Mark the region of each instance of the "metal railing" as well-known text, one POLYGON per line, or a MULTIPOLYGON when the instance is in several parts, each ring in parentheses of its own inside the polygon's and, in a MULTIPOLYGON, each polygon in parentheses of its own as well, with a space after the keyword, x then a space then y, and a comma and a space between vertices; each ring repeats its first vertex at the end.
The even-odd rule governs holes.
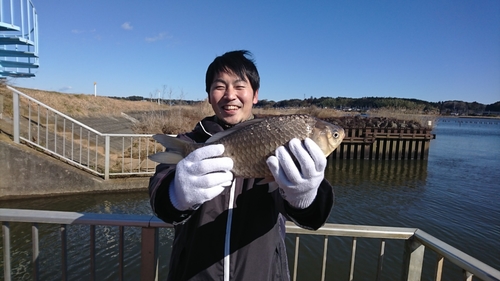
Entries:
POLYGON ((164 148, 153 139, 151 134, 112 134, 102 133, 46 105, 11 87, 7 86, 13 92, 13 134, 14 142, 18 143, 22 142, 66 162, 107 180, 113 176, 130 176, 153 175, 156 164, 148 159, 148 156, 164 148), (26 100, 21 103, 21 98, 26 100))
MULTIPOLYGON (((40 254, 38 229, 40 224, 52 224, 60 226, 61 256, 61 271, 62 280, 68 280, 68 242, 67 231, 69 225, 85 225, 89 227, 89 259, 91 280, 95 280, 96 257, 96 241, 104 237, 96 237, 96 226, 100 225, 115 226, 119 228, 119 236, 117 240, 119 251, 119 259, 118 276, 121 281, 124 276, 124 238, 125 228, 141 228, 141 247, 140 272, 141 280, 154 280, 158 278, 158 267, 160 263, 158 256, 158 233, 160 228, 172 228, 172 226, 161 221, 154 216, 144 215, 101 214, 11 209, 0 209, 0 219, 2 223, 3 239, 3 274, 6 281, 11 280, 11 242, 10 223, 27 223, 32 225, 32 253, 31 263, 33 280, 39 280, 41 268, 39 261, 40 254)), ((374 279, 379 280, 383 270, 386 240, 405 240, 401 280, 420 280, 424 263, 424 253, 426 248, 436 253, 438 258, 436 263, 434 280, 442 280, 444 259, 463 269, 463 280, 470 280, 474 277, 484 280, 500 280, 500 271, 497 270, 418 229, 406 228, 329 224, 316 231, 304 230, 288 222, 286 230, 288 235, 295 234, 295 248, 292 275, 293 280, 297 279, 300 237, 304 235, 309 236, 324 236, 321 276, 321 280, 325 280, 329 237, 352 237, 351 258, 349 280, 354 278, 355 261, 357 250, 357 242, 359 238, 377 238, 381 239, 379 251, 377 271, 374 279)), ((81 249, 80 255, 84 255, 81 249)))

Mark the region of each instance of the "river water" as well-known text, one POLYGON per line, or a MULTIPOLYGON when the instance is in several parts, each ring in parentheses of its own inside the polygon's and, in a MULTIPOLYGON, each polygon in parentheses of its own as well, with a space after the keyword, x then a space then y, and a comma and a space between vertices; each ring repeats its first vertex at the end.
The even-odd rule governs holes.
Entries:
MULTIPOLYGON (((419 228, 495 268, 500 268, 500 120, 449 118, 440 118, 433 132, 438 136, 431 143, 428 161, 393 161, 336 160, 327 167, 326 176, 335 188, 336 202, 328 222, 335 223, 419 228)), ((142 214, 151 214, 146 191, 122 193, 76 195, 36 199, 0 201, 0 207, 101 213, 142 214)), ((40 273, 42 281, 60 279, 60 255, 58 227, 41 225, 40 230, 40 273)), ((88 247, 88 227, 72 226, 68 229, 69 239, 69 276, 71 280, 89 280, 88 247)), ((97 227, 98 237, 104 237, 97 242, 97 271, 99 280, 112 280, 117 278, 117 229, 113 227, 97 227)), ((31 278, 30 259, 30 226, 11 223, 12 244, 18 249, 12 253, 12 271, 14 280, 27 280, 31 278)), ((322 237, 308 237, 302 239, 299 261, 299 280, 318 280, 321 271, 322 237)), ((348 280, 351 238, 330 238, 327 265, 327 280, 348 280)), ((371 239, 359 239, 356 260, 355 280, 374 280, 380 240, 371 239)), ((140 253, 139 249, 140 229, 126 230, 125 269, 126 280, 138 280, 140 253)), ((387 241, 382 280, 399 280, 403 244, 401 241, 387 241)), ((171 230, 161 230, 160 260, 167 260, 173 234, 171 230)), ((460 271, 445 262, 445 280, 458 280, 460 271)), ((294 237, 289 236, 287 242, 290 263, 293 263, 294 237)), ((423 280, 428 280, 433 273, 432 267, 426 267, 423 280)), ((169 267, 163 263, 159 277, 164 278, 169 267)), ((426 253, 426 262, 433 262, 434 256, 426 253)))

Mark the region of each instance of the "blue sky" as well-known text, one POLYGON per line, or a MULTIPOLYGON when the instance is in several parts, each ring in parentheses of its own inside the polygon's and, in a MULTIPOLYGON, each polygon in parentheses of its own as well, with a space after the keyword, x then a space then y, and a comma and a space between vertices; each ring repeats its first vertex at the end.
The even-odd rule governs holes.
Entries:
POLYGON ((80 1, 32 0, 38 12, 40 65, 35 78, 10 80, 14 85, 70 93, 94 94, 93 82, 97 82, 97 94, 105 96, 153 96, 165 86, 172 91, 172 97, 199 101, 206 97, 204 79, 207 66, 217 56, 229 50, 246 49, 253 53, 261 76, 260 99, 279 100, 308 97, 388 97, 415 98, 430 101, 460 100, 488 104, 500 101, 500 0, 433 0, 405 1, 400 0, 292 1, 228 1, 224 0, 204 1, 144 1, 84 0, 80 1))

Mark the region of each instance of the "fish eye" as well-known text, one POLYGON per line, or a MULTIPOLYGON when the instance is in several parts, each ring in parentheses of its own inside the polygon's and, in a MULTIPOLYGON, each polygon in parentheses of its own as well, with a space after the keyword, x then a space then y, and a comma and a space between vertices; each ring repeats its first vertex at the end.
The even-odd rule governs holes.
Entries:
POLYGON ((338 132, 334 132, 333 136, 335 139, 339 138, 340 134, 338 132))

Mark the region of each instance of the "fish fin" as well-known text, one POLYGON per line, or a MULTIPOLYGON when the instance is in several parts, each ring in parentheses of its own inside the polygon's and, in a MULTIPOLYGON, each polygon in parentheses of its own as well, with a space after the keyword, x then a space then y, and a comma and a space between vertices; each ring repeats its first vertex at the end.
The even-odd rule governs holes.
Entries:
POLYGON ((256 184, 258 185, 262 185, 270 183, 275 181, 274 177, 270 176, 268 177, 266 177, 261 180, 256 184))
POLYGON ((159 152, 154 154, 147 157, 151 160, 159 163, 172 164, 176 164, 185 157, 186 149, 187 146, 190 145, 188 142, 178 138, 164 134, 156 134, 152 136, 154 139, 166 148, 166 152, 159 152))
POLYGON ((210 143, 215 142, 233 133, 233 132, 241 130, 241 129, 256 123, 262 122, 265 119, 259 118, 255 118, 257 119, 252 119, 238 124, 231 128, 217 133, 210 137, 206 142, 206 143, 210 143))
POLYGON ((149 159, 155 162, 167 164, 176 164, 181 160, 185 157, 184 156, 178 153, 172 152, 159 152, 152 155, 148 156, 149 159))
POLYGON ((188 142, 178 138, 164 134, 157 134, 153 135, 153 139, 154 139, 161 144, 169 151, 174 151, 181 154, 185 152, 185 146, 189 144, 188 142))
POLYGON ((270 182, 268 186, 269 186, 268 193, 270 193, 278 189, 279 187, 277 183, 275 182, 270 182))

